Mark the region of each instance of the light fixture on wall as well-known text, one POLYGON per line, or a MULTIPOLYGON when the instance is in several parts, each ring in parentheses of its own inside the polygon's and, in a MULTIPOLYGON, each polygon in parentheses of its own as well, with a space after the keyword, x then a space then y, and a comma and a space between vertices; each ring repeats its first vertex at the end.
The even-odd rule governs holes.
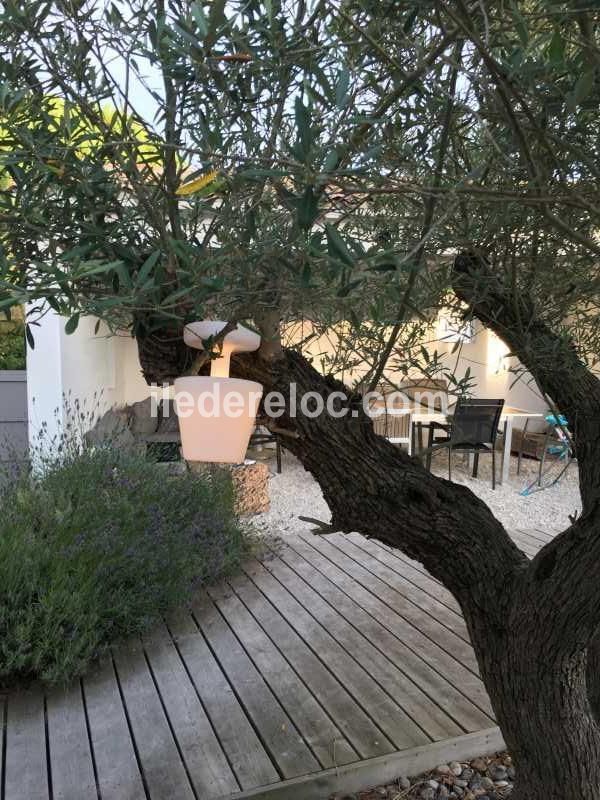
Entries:
POLYGON ((488 331, 488 348, 487 357, 488 371, 490 374, 499 375, 508 371, 508 362, 509 350, 505 343, 492 331, 488 331))
MULTIPOLYGON (((211 360, 211 375, 182 377, 175 380, 175 403, 179 421, 184 459, 189 462, 240 463, 244 460, 250 437, 254 428, 257 410, 262 394, 262 385, 256 382, 228 377, 231 353, 256 351, 260 345, 260 336, 240 325, 226 335, 220 345, 220 356, 211 360)), ((218 337, 228 323, 222 321, 211 321, 205 320, 185 325, 184 340, 188 346, 198 349, 204 349, 204 342, 212 337, 218 337)))
POLYGON ((438 338, 442 341, 452 343, 459 343, 468 344, 472 342, 474 333, 472 320, 465 320, 456 316, 449 316, 445 314, 441 314, 438 320, 438 338))

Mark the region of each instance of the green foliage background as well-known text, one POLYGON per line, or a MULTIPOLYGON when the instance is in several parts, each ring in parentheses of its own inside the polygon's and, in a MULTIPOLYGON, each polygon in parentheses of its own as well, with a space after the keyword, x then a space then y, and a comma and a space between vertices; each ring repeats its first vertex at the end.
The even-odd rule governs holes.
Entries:
POLYGON ((0 370, 24 370, 26 367, 26 345, 24 324, 21 322, 10 322, 0 320, 0 370))

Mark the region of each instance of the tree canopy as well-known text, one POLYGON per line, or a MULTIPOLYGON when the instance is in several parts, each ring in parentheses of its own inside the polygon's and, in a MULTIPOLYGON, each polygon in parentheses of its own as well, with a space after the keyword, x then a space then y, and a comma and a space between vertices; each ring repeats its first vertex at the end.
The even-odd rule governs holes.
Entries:
POLYGON ((35 0, 27 4, 6 2, 2 15, 0 159, 5 177, 0 194, 0 221, 3 225, 0 306, 44 299, 69 318, 68 329, 75 329, 79 314, 92 314, 139 334, 176 329, 186 320, 217 314, 228 319, 249 319, 262 309, 276 309, 283 320, 306 318, 324 326, 344 320, 368 349, 373 363, 401 348, 417 359, 415 322, 448 300, 450 256, 465 247, 478 247, 509 282, 526 287, 539 312, 554 325, 565 326, 592 363, 597 355, 598 89, 594 14, 583 5, 551 2, 480 3, 262 2, 202 2, 52 3, 35 0))

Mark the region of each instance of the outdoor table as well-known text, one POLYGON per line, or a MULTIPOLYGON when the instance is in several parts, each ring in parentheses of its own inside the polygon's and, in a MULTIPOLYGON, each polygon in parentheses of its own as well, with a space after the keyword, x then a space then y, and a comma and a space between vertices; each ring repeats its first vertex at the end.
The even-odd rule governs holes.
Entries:
MULTIPOLYGON (((510 406, 504 406, 500 420, 503 425, 503 443, 501 473, 498 483, 503 483, 508 480, 510 463, 512 436, 514 420, 521 418, 541 418, 545 417, 545 412, 537 412, 510 406)), ((438 411, 418 410, 414 408, 405 408, 405 413, 411 413, 411 422, 413 426, 418 424, 427 425, 432 422, 444 424, 448 422, 449 415, 438 411)), ((394 413, 401 413, 400 408, 394 413)))

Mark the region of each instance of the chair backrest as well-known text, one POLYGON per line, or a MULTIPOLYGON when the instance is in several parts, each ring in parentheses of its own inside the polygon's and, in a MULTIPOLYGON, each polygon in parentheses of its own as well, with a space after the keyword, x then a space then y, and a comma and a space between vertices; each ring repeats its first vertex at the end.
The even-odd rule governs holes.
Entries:
POLYGON ((161 433, 172 432, 179 432, 179 423, 174 399, 165 399, 161 401, 159 407, 157 431, 161 433))
POLYGON ((410 423, 411 417, 410 413, 403 413, 401 414, 395 413, 391 410, 386 411, 373 418, 373 428, 376 433, 389 439, 408 439, 410 432, 410 423))
POLYGON ((451 441, 456 444, 494 444, 496 439, 499 424, 504 404, 504 399, 470 399, 461 398, 457 402, 452 420, 451 433, 451 441))
POLYGON ((436 411, 446 411, 448 400, 448 384, 446 380, 421 377, 421 378, 404 379, 399 387, 402 392, 414 402, 424 407, 436 411))

